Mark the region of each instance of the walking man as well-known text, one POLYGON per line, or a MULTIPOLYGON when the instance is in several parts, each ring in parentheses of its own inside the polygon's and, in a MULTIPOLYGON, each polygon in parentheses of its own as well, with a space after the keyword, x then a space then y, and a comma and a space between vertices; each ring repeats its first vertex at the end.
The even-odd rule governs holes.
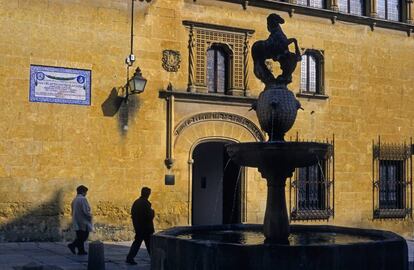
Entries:
POLYGON ((151 193, 151 189, 147 187, 143 187, 141 191, 141 197, 136 200, 133 204, 131 210, 131 216, 135 232, 135 239, 131 246, 130 250, 125 261, 129 264, 134 265, 138 264, 133 260, 137 254, 142 243, 143 240, 146 247, 149 254, 150 254, 150 238, 154 231, 153 219, 154 217, 154 211, 151 207, 151 204, 148 199, 151 193))
POLYGON ((76 232, 76 239, 72 243, 68 244, 68 247, 73 254, 76 254, 76 247, 78 250, 78 255, 86 255, 87 253, 84 248, 84 243, 88 238, 89 232, 93 231, 92 219, 91 210, 88 202, 86 196, 88 188, 82 185, 77 187, 77 195, 72 202, 71 206, 72 214, 72 219, 73 227, 76 232))

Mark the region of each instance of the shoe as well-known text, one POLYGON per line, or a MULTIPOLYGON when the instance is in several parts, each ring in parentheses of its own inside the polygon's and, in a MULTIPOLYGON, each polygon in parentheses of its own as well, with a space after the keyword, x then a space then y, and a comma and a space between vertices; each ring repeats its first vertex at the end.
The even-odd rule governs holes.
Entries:
POLYGON ((84 251, 82 252, 78 252, 78 255, 87 255, 88 253, 84 251))
POLYGON ((132 265, 137 265, 137 261, 136 263, 133 259, 126 259, 126 263, 132 265))
POLYGON ((68 244, 67 246, 70 250, 72 254, 76 254, 75 248, 73 244, 68 244))

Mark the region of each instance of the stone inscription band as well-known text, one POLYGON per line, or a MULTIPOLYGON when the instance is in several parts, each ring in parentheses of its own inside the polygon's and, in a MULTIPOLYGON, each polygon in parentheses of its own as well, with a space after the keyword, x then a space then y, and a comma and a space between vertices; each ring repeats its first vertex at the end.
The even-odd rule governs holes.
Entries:
POLYGON ((244 127, 250 131, 255 138, 259 141, 264 141, 265 137, 256 125, 250 120, 246 118, 239 115, 230 113, 222 112, 205 112, 207 113, 202 113, 194 115, 184 120, 178 124, 174 131, 174 135, 177 136, 181 134, 185 128, 197 123, 207 121, 218 120, 230 122, 235 123, 244 127))

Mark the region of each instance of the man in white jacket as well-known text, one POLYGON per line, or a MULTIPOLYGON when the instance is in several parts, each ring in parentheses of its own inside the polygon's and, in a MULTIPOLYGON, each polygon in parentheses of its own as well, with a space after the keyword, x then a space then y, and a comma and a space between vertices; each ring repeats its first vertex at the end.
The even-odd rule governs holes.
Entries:
POLYGON ((78 250, 78 255, 86 255, 87 253, 84 248, 84 243, 88 238, 89 232, 93 231, 92 219, 91 210, 88 202, 86 196, 88 188, 82 185, 77 187, 77 195, 72 202, 71 206, 72 212, 72 219, 73 227, 76 232, 76 239, 72 243, 68 244, 68 247, 73 254, 76 254, 76 247, 78 250))

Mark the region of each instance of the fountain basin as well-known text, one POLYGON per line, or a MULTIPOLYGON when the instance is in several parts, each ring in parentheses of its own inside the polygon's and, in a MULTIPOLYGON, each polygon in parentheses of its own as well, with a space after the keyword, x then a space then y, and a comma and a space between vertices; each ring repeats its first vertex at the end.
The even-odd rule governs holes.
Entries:
POLYGON ((324 160, 332 149, 331 145, 326 143, 308 142, 295 142, 274 141, 270 142, 258 142, 244 143, 230 144, 226 146, 230 158, 237 164, 241 166, 255 167, 257 168, 270 163, 275 166, 293 168, 310 166, 318 163, 318 161, 324 160))
POLYGON ((325 269, 330 270, 406 270, 408 266, 408 254, 406 240, 394 233, 386 231, 361 229, 331 226, 316 226, 292 225, 289 245, 275 244, 266 244, 264 235, 260 236, 263 229, 263 225, 236 224, 238 225, 229 225, 180 227, 173 228, 156 234, 151 238, 151 270, 158 270, 164 269, 173 270, 250 270, 285 269, 294 270, 298 269, 315 270, 325 269))

